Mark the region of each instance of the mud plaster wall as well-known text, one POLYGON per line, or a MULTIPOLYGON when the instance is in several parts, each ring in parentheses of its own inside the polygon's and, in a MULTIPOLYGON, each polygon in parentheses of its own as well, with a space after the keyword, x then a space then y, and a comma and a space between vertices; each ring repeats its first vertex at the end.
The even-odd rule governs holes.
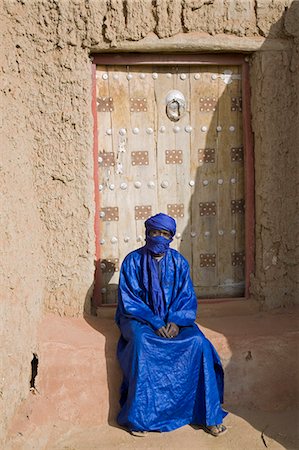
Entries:
POLYGON ((2 0, 1 5, 1 69, 2 83, 1 102, 3 109, 1 124, 1 190, 4 194, 2 227, 3 231, 3 251, 1 293, 2 300, 1 321, 5 354, 2 359, 1 398, 3 431, 19 402, 28 395, 31 372, 30 363, 33 352, 39 353, 36 335, 39 319, 45 309, 61 315, 80 315, 90 296, 94 272, 94 200, 92 148, 93 142, 93 126, 91 110, 91 66, 89 56, 92 51, 116 51, 123 45, 153 35, 158 41, 178 34, 216 36, 223 32, 227 37, 281 39, 287 44, 284 51, 262 51, 251 58, 253 125, 255 136, 256 178, 256 272, 252 282, 253 293, 267 308, 295 301, 295 252, 293 203, 296 180, 294 166, 296 139, 294 122, 296 118, 296 72, 298 68, 298 20, 296 3, 289 0, 251 0, 247 1, 199 0, 106 0, 2 0))
POLYGON ((256 242, 255 246, 256 250, 255 260, 256 264, 255 276, 251 279, 251 291, 254 297, 260 301, 262 308, 272 308, 282 306, 298 301, 298 223, 296 219, 296 205, 298 197, 298 147, 299 139, 298 128, 299 122, 298 105, 299 80, 298 47, 292 51, 258 53, 253 57, 251 74, 253 125, 255 149, 255 166, 256 188, 255 192, 256 212, 256 242))

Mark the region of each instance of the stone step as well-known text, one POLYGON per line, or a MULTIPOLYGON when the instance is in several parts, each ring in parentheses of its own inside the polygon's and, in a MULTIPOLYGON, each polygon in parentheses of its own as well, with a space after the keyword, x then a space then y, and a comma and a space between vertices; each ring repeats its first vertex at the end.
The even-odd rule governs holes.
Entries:
MULTIPOLYGON (((121 374, 115 354, 119 331, 112 319, 89 316, 82 318, 66 318, 48 314, 44 318, 39 328, 38 374, 35 381, 36 391, 32 390, 19 409, 11 428, 11 433, 21 432, 24 436, 37 427, 45 427, 49 424, 62 423, 80 427, 98 427, 108 423, 114 424, 118 409, 118 395, 121 378, 121 374)), ((293 308, 288 310, 225 316, 215 315, 209 318, 208 314, 199 315, 198 325, 215 346, 222 360, 225 372, 225 402, 224 407, 233 413, 242 407, 261 412, 281 412, 298 406, 298 383, 295 374, 298 351, 298 310, 293 308)))

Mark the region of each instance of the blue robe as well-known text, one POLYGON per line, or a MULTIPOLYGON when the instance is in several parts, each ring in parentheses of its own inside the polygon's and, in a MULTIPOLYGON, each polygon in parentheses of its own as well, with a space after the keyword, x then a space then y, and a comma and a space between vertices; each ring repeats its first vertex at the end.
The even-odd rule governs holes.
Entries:
POLYGON ((154 315, 149 292, 144 288, 143 275, 144 260, 147 250, 143 247, 130 253, 123 262, 120 273, 118 306, 116 314, 116 321, 121 331, 117 352, 123 375, 120 400, 121 410, 118 416, 118 423, 131 430, 142 431, 169 431, 187 424, 219 425, 227 413, 220 407, 223 400, 223 369, 218 355, 215 349, 194 322, 196 318, 197 301, 190 276, 188 262, 180 253, 170 248, 159 262, 158 272, 165 305, 165 318, 154 315), (169 322, 174 322, 181 328, 178 336, 172 339, 162 338, 155 334, 156 330, 169 322))

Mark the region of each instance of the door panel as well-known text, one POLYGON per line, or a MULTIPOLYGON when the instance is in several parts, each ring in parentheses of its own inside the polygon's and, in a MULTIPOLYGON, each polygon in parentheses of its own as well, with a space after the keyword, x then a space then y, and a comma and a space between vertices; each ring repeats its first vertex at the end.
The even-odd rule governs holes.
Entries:
POLYGON ((160 211, 171 215, 177 220, 177 233, 172 245, 188 259, 195 288, 199 297, 210 297, 241 296, 244 291, 244 262, 245 258, 244 215, 244 168, 242 139, 242 120, 241 79, 239 66, 110 66, 97 66, 97 92, 99 159, 99 188, 101 197, 100 224, 100 239, 103 303, 116 303, 116 297, 119 266, 126 254, 144 244, 144 219, 160 211), (166 96, 170 90, 179 90, 186 98, 186 112, 179 121, 173 122, 166 115, 166 96))

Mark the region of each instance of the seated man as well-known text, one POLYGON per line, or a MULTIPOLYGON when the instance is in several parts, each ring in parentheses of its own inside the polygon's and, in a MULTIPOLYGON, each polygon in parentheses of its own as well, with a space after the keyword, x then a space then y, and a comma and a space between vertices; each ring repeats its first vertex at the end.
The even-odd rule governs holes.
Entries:
POLYGON ((123 380, 121 388, 121 410, 118 417, 118 423, 128 429, 135 435, 142 435, 148 431, 170 431, 187 424, 201 425, 206 431, 215 436, 223 434, 226 430, 222 422, 227 413, 220 407, 223 400, 223 369, 217 352, 194 322, 196 318, 197 301, 190 277, 188 262, 180 253, 168 247, 176 231, 175 219, 161 213, 146 220, 146 245, 128 254, 122 265, 120 273, 118 306, 116 314, 116 321, 121 331, 117 353, 123 373, 123 380))

